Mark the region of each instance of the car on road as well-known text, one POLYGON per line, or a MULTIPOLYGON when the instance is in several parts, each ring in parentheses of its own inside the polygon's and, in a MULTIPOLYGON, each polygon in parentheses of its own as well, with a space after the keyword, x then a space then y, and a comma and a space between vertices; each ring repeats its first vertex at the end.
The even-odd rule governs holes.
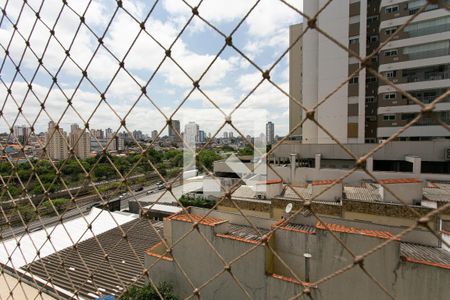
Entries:
POLYGON ((148 195, 152 194, 155 192, 152 190, 150 190, 145 193, 148 195))
POLYGON ((139 192, 143 190, 144 188, 145 187, 141 186, 137 188, 136 187, 135 192, 139 192))
POLYGON ((160 190, 164 189, 165 187, 164 183, 158 183, 157 185, 157 189, 160 190))

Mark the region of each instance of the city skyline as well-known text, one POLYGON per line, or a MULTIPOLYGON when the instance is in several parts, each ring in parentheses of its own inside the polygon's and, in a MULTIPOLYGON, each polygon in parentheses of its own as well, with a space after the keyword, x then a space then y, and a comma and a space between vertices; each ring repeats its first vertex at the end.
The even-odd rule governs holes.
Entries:
MULTIPOLYGON (((102 102, 96 112, 91 114, 101 99, 100 94, 89 84, 84 82, 74 94, 73 83, 80 79, 78 70, 68 63, 57 76, 61 89, 54 87, 49 91, 45 84, 47 75, 38 74, 33 83, 33 93, 28 92, 28 83, 23 79, 17 79, 11 90, 15 99, 27 99, 21 115, 17 113, 17 109, 10 98, 2 114, 8 119, 18 118, 13 125, 32 123, 37 132, 44 132, 50 119, 45 114, 39 115, 39 103, 34 94, 41 98, 46 98, 46 108, 51 116, 60 115, 68 105, 65 96, 70 96, 73 107, 79 115, 69 108, 61 120, 54 119, 62 128, 74 123, 84 124, 88 119, 91 128, 104 127, 100 124, 107 124, 116 131, 122 120, 139 96, 141 89, 125 72, 120 72, 109 88, 105 96, 110 107, 102 102), (118 115, 111 116, 114 110, 118 115)), ((288 25, 302 20, 298 15, 284 4, 273 1, 260 4, 259 14, 270 16, 261 27, 261 18, 251 15, 232 38, 236 44, 242 44, 250 55, 263 66, 269 63, 275 55, 280 55, 288 43, 288 25)), ((230 112, 258 82, 261 73, 235 52, 226 50, 200 84, 204 92, 215 101, 226 112, 230 112)), ((212 60, 222 42, 219 36, 213 38, 209 44, 200 42, 210 35, 203 24, 196 21, 195 25, 187 29, 188 37, 182 36, 172 48, 173 58, 184 62, 182 67, 189 73, 198 76, 212 60)), ((167 118, 191 90, 192 82, 172 63, 166 62, 146 90, 167 118)), ((288 98, 271 85, 263 84, 253 94, 245 106, 269 111, 281 134, 288 133, 288 98)), ((166 0, 147 22, 151 34, 155 27, 165 46, 175 38, 174 32, 180 29, 190 12, 181 5, 173 1, 166 0)), ((145 81, 163 57, 165 52, 147 38, 141 37, 125 61, 125 66, 139 81, 145 81)), ((155 129, 159 131, 166 123, 165 117, 146 99, 141 99, 127 117, 126 124, 130 131, 141 130, 149 133, 155 129)), ((236 9, 224 16, 222 7, 206 3, 202 11, 226 32, 240 17, 240 12, 251 8, 250 3, 234 0, 230 4, 236 9)), ((139 27, 131 26, 125 16, 120 15, 111 29, 111 34, 105 37, 105 45, 120 57, 126 53, 119 47, 138 31, 139 27)), ((87 72, 100 90, 104 89, 116 68, 116 61, 102 49, 87 72)), ((86 18, 94 28, 102 29, 106 24, 105 20, 113 13, 114 5, 103 2, 97 2, 89 8, 86 18)), ((78 34, 85 42, 75 44, 71 57, 81 65, 86 65, 87 59, 98 44, 84 30, 78 34)), ((183 119, 179 114, 195 115, 197 109, 212 107, 210 102, 197 90, 192 93, 183 107, 172 119, 183 119)), ((272 79, 287 91, 287 58, 274 70, 272 79)), ((51 73, 56 70, 58 62, 65 57, 65 52, 56 46, 48 49, 54 60, 43 58, 51 73)), ((140 15, 150 8, 150 3, 126 1, 124 6, 140 15)), ((73 20, 63 15, 60 20, 68 25, 57 31, 56 36, 73 36, 73 20)), ((49 33, 38 28, 30 41, 37 46, 45 43, 49 33)), ((204 128, 212 127, 216 120, 200 113, 194 121, 204 128)), ((25 75, 31 74, 38 61, 26 55, 22 70, 25 75)), ((14 28, 6 26, 0 29, 0 42, 5 43, 14 28)), ((14 69, 7 63, 2 77, 7 85, 13 79, 8 75, 14 73, 14 69)), ((46 10, 45 18, 54 17, 61 1, 55 1, 54 9, 46 10)), ((0 132, 9 131, 4 122, 0 122, 0 132)), ((7 91, 0 88, 0 97, 7 99, 7 91)), ((10 9, 18 9, 18 2, 10 3, 10 9)), ((11 47, 12 55, 18 55, 19 49, 11 47)), ((30 12, 26 10, 22 19, 26 20, 30 12)), ((24 22, 21 26, 32 25, 24 22)), ((87 1, 80 1, 80 6, 87 1)), ((296 6, 298 1, 292 1, 296 6)))

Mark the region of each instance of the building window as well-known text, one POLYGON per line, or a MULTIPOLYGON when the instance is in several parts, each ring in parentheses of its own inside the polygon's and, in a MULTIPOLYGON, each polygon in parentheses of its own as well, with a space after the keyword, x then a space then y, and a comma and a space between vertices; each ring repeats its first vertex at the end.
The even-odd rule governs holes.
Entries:
POLYGON ((399 12, 399 7, 398 5, 395 5, 391 6, 385 7, 385 13, 387 13, 387 14, 399 12))
POLYGON ((386 121, 391 121, 395 120, 396 116, 394 114, 391 114, 387 115, 383 115, 383 120, 386 121))
POLYGON ((391 100, 396 98, 396 93, 387 93, 385 94, 384 94, 383 98, 386 100, 391 100))
POLYGON ((365 98, 365 103, 374 103, 374 101, 375 101, 373 96, 369 96, 365 98))
POLYGON ((397 74, 396 75, 396 71, 389 71, 385 72, 385 77, 388 78, 395 78, 397 74))
POLYGON ((398 50, 396 49, 390 49, 392 50, 387 50, 384 52, 384 56, 397 56, 398 54, 398 50))
POLYGON ((366 79, 366 83, 375 82, 377 82, 377 78, 373 76, 367 76, 366 79))
POLYGON ((401 119, 406 121, 410 121, 413 120, 416 116, 416 114, 414 113, 404 113, 402 114, 401 115, 401 119))
POLYGON ((359 42, 359 37, 353 37, 349 39, 349 45, 358 44, 359 42))
POLYGON ((385 30, 385 34, 389 36, 395 33, 397 29, 397 27, 393 27, 389 28, 385 30))
POLYGON ((349 84, 358 84, 359 80, 359 77, 357 76, 352 77, 349 81, 349 84))
POLYGON ((367 19, 367 24, 371 24, 376 22, 377 20, 378 22, 378 15, 374 15, 372 16, 368 16, 367 19))
POLYGON ((378 35, 370 35, 368 39, 369 43, 374 43, 379 41, 379 39, 378 35))

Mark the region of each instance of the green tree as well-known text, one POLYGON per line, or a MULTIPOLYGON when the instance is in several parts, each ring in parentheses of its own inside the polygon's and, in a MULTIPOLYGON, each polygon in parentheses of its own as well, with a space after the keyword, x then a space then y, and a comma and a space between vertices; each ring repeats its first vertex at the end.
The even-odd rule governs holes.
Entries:
POLYGON ((201 170, 203 169, 202 165, 208 169, 208 170, 212 171, 213 167, 213 162, 222 159, 222 157, 215 152, 211 150, 203 150, 197 154, 197 162, 198 162, 202 163, 200 164, 197 163, 197 167, 200 171, 201 170))
MULTIPOLYGON (((132 287, 125 292, 119 299, 122 300, 157 300, 161 299, 155 289, 149 284, 145 285, 147 286, 141 287, 132 287)), ((164 300, 175 300, 178 298, 174 294, 172 285, 166 282, 163 282, 157 285, 157 289, 164 300)))

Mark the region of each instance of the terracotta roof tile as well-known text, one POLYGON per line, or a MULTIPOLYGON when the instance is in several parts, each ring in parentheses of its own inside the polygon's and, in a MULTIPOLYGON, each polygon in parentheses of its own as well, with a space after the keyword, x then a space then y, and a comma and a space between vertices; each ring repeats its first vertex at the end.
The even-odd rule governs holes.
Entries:
POLYGON ((162 255, 157 253, 156 249, 164 246, 162 243, 163 242, 160 242, 145 250, 145 253, 148 255, 155 257, 160 258, 164 260, 171 261, 173 261, 173 258, 169 255, 168 254, 162 255))
POLYGON ((391 178, 387 179, 380 179, 377 181, 381 184, 393 184, 410 183, 418 183, 423 182, 419 179, 415 178, 391 178))
POLYGON ((210 226, 213 226, 226 222, 226 220, 210 217, 208 216, 203 218, 203 216, 196 215, 190 214, 175 214, 171 216, 167 219, 181 221, 191 223, 195 222, 199 222, 199 224, 210 226))
POLYGON ((316 180, 312 182, 313 187, 315 185, 330 185, 334 183, 336 181, 334 180, 316 180))
POLYGON ((267 185, 282 183, 282 180, 280 179, 273 179, 269 180, 261 181, 257 182, 257 184, 262 185, 264 184, 267 185))
POLYGON ((374 230, 364 229, 357 228, 343 225, 335 224, 328 223, 327 225, 328 229, 322 223, 318 222, 317 221, 316 228, 324 230, 330 230, 336 232, 355 234, 363 235, 373 237, 385 239, 389 239, 393 238, 393 237, 392 233, 385 231, 374 230))

